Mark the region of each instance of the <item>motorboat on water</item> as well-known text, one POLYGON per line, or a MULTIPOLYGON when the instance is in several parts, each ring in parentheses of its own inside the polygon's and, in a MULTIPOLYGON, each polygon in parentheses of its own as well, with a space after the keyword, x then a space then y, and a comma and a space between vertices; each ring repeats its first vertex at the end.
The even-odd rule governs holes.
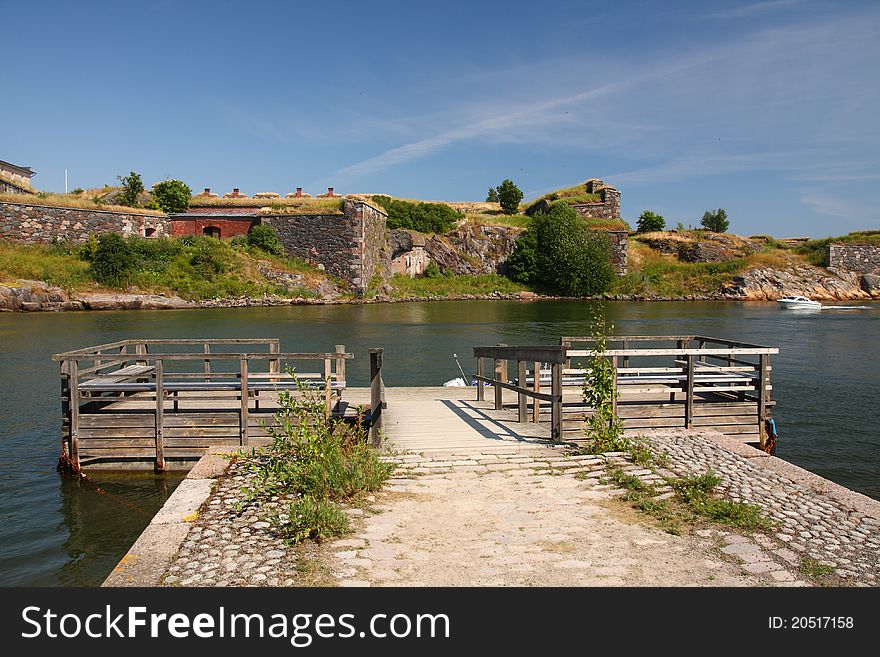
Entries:
POLYGON ((821 309, 822 305, 817 301, 811 300, 802 296, 787 296, 779 299, 778 302, 782 308, 793 309, 821 309))

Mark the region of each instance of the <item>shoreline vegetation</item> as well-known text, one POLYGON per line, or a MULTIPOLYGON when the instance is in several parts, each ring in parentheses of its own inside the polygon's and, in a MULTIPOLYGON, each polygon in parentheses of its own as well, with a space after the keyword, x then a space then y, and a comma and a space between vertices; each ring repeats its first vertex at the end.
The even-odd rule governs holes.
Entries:
MULTIPOLYGON (((741 287, 750 273, 787 272, 794 281, 801 280, 808 286, 825 277, 843 283, 821 265, 825 247, 832 242, 880 244, 880 233, 870 232, 810 241, 794 247, 785 246, 768 237, 743 238, 724 234, 724 248, 729 249, 718 262, 692 262, 668 251, 678 248, 685 254, 701 231, 664 232, 630 235, 629 273, 614 280, 608 292, 579 296, 562 295, 536 284, 519 283, 499 274, 455 275, 438 273, 412 278, 400 275, 376 280, 364 296, 359 298, 344 284, 304 261, 285 257, 269 247, 250 244, 247 239, 221 240, 205 237, 147 239, 134 237, 126 240, 133 268, 123 285, 100 285, 95 278, 92 260, 99 241, 93 239, 83 244, 28 244, 0 241, 0 311, 154 309, 461 300, 518 299, 570 299, 640 301, 718 301, 773 300, 772 294, 744 295, 741 287)), ((846 300, 876 298, 861 291, 856 281, 849 289, 839 286, 819 298, 846 300)), ((803 293, 783 288, 776 290, 776 297, 803 293)))

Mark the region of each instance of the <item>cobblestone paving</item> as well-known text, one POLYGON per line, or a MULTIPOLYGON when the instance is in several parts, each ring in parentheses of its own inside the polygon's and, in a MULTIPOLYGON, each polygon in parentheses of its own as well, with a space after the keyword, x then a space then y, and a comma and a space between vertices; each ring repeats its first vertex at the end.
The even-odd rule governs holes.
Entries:
MULTIPOLYGON (((679 432, 656 431, 650 434, 651 441, 662 451, 668 453, 669 469, 678 475, 702 473, 711 467, 722 480, 722 488, 731 499, 762 506, 770 516, 780 523, 778 530, 771 536, 761 536, 755 540, 767 551, 789 563, 800 565, 805 556, 817 561, 818 565, 834 570, 835 575, 845 581, 875 585, 880 571, 880 522, 772 470, 723 448, 696 433, 684 436, 679 432)), ((731 546, 724 551, 750 559, 748 549, 731 546)))
POLYGON ((290 586, 296 584, 296 558, 294 550, 272 532, 270 523, 263 520, 264 516, 279 505, 279 499, 273 499, 260 507, 253 503, 243 503, 242 487, 247 485, 248 474, 240 462, 231 464, 227 474, 218 479, 217 485, 164 576, 163 584, 173 586, 290 586))
MULTIPOLYGON (((875 585, 880 563, 880 531, 877 520, 719 446, 696 433, 652 432, 651 441, 669 456, 664 468, 654 471, 634 465, 621 454, 573 457, 565 447, 517 446, 506 452, 390 456, 398 465, 393 477, 366 509, 348 508, 354 532, 322 548, 332 578, 341 586, 398 585, 514 585, 803 586, 811 583, 802 570, 805 556, 833 572, 826 583, 875 585), (732 499, 760 505, 780 524, 775 532, 748 536, 715 528, 699 529, 687 536, 673 536, 651 526, 644 517, 612 499, 624 492, 605 482, 608 465, 621 466, 626 472, 658 486, 659 498, 672 496, 662 477, 702 473, 711 467, 722 479, 721 489, 732 499)), ((260 507, 243 501, 242 487, 249 481, 242 463, 233 463, 219 482, 164 576, 164 584, 174 586, 296 586, 303 581, 298 577, 296 551, 274 535, 265 517, 285 501, 274 498, 260 507)))

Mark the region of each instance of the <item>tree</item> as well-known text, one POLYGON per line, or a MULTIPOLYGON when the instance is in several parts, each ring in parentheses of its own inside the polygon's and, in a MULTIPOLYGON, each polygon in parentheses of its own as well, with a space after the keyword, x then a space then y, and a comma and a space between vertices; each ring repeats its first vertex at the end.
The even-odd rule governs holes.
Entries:
POLYGON ((153 203, 157 209, 167 213, 181 213, 186 211, 189 206, 191 195, 191 189, 181 181, 172 179, 160 182, 154 185, 152 189, 152 193, 153 203))
POLYGON ((145 190, 140 175, 133 171, 127 176, 117 176, 123 188, 117 199, 118 204, 129 207, 139 207, 138 200, 139 195, 145 190))
POLYGON ((537 282, 538 277, 537 264, 537 241, 535 229, 530 229, 520 235, 515 244, 513 251, 507 261, 507 276, 517 282, 528 284, 537 282))
POLYGON ((607 236, 600 232, 590 230, 574 209, 564 202, 553 203, 547 215, 538 215, 535 225, 537 246, 537 272, 542 282, 564 294, 571 296, 582 296, 598 294, 607 291, 616 276, 611 261, 611 247, 607 236))
POLYGON ((722 208, 718 208, 717 210, 707 210, 704 214, 701 221, 701 225, 707 229, 714 232, 722 233, 727 231, 729 224, 726 211, 722 208))
POLYGON ((490 187, 487 195, 486 202, 498 202, 498 194, 496 188, 490 187))
POLYGON ((134 266, 131 249, 127 241, 119 233, 109 233, 100 236, 92 258, 91 269, 92 274, 97 282, 105 286, 121 288, 127 285, 134 266))
POLYGON ((506 214, 518 214, 519 210, 519 204, 523 198, 523 193, 511 180, 505 179, 496 189, 497 195, 502 211, 506 214))
POLYGON ((665 222, 664 217, 646 209, 640 216, 637 225, 637 232, 642 233, 661 231, 665 229, 665 222))

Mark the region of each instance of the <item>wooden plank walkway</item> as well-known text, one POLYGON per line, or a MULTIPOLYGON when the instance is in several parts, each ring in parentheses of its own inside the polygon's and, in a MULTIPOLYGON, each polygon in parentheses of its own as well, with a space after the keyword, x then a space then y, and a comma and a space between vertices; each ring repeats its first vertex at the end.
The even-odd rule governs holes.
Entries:
POLYGON ((508 411, 494 412, 488 402, 475 402, 475 388, 414 387, 406 388, 388 387, 386 391, 387 405, 385 423, 386 445, 392 449, 422 453, 489 453, 498 451, 523 450, 546 447, 549 441, 549 427, 516 422, 516 414, 508 411))

